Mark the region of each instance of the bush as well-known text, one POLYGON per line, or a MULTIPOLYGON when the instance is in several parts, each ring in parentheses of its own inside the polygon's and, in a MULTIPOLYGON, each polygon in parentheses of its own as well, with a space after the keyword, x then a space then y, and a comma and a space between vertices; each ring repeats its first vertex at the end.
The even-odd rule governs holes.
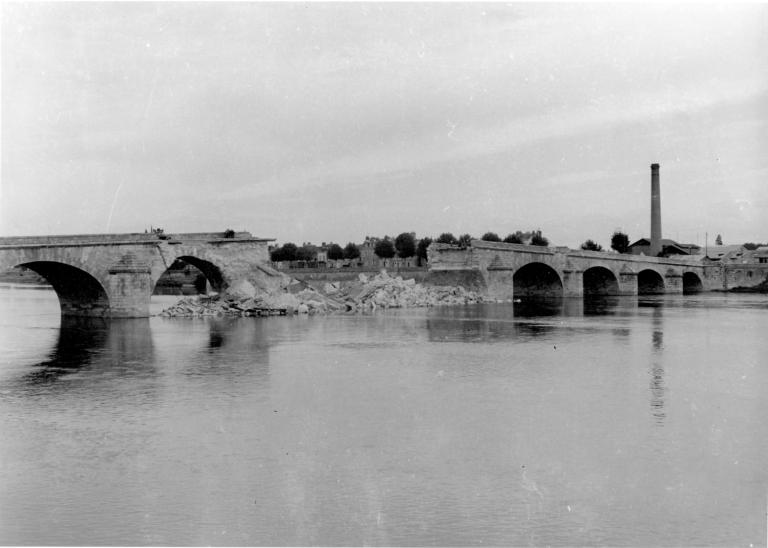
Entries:
POLYGON ((465 233, 458 238, 457 242, 460 247, 469 247, 473 238, 470 234, 465 233))
POLYGON ((451 244, 455 245, 459 242, 452 233, 443 233, 436 239, 436 243, 451 244))
POLYGON ((226 229, 224 232, 223 237, 227 239, 233 239, 235 236, 235 231, 231 229, 226 229))
POLYGON ((501 238, 496 233, 490 232, 486 232, 481 238, 481 240, 486 241, 497 242, 501 242, 501 238))
POLYGON ((514 233, 516 234, 509 234, 504 238, 503 242, 507 243, 522 244, 524 243, 522 238, 520 237, 519 233, 514 233))
POLYGON ((548 239, 542 236, 541 231, 535 231, 531 238, 530 245, 547 247, 549 244, 548 239))
POLYGON ((602 246, 590 239, 588 239, 582 244, 581 245, 581 249, 584 250, 597 251, 601 251, 603 250, 602 246))

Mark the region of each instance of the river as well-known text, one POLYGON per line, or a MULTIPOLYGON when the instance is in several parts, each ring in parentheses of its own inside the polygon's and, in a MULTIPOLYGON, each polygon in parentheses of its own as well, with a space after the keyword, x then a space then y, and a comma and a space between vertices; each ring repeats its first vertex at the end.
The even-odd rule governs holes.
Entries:
MULTIPOLYGON (((682 297, 621 297, 592 301, 568 300, 537 307, 508 304, 386 311, 368 315, 305 317, 61 321, 54 292, 2 286, 0 300, 0 544, 27 545, 765 545, 768 472, 768 298, 763 295, 704 294, 682 297)), ((152 300, 156 311, 168 300, 152 300)))

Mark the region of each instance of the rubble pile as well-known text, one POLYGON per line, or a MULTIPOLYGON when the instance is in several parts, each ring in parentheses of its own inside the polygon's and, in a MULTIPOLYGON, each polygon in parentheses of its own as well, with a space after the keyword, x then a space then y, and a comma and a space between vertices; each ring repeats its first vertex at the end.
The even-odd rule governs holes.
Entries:
POLYGON ((305 314, 324 314, 342 312, 370 312, 378 309, 440 306, 445 305, 463 305, 485 302, 480 294, 460 287, 444 286, 426 286, 416 283, 414 279, 405 280, 401 277, 391 277, 383 270, 380 274, 370 277, 360 273, 357 281, 326 283, 321 291, 301 282, 296 281, 287 288, 286 292, 258 294, 249 287, 239 286, 238 290, 222 296, 205 296, 185 298, 159 314, 168 317, 192 317, 232 315, 237 316, 259 316, 305 314))
POLYGON ((393 278, 383 271, 379 274, 370 278, 361 273, 358 277, 359 283, 349 288, 345 288, 338 284, 326 284, 324 290, 329 294, 343 300, 350 310, 359 311, 368 311, 380 308, 398 308, 427 307, 445 305, 463 305, 483 302, 483 297, 475 292, 466 290, 462 287, 442 286, 427 286, 416 283, 414 279, 405 280, 399 276, 393 278))

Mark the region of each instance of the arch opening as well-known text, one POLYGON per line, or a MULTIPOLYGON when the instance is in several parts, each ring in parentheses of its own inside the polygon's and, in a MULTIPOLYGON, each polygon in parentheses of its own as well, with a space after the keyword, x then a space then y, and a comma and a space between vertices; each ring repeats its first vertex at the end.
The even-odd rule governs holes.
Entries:
POLYGON ((219 267, 208 261, 192 256, 185 255, 177 258, 165 272, 158 278, 153 289, 153 295, 164 294, 205 294, 209 285, 211 290, 221 293, 225 286, 223 276, 219 267))
POLYGON ((638 295, 645 295, 664 294, 664 281, 661 275, 653 270, 647 269, 639 272, 637 279, 638 281, 638 295))
POLYGON ((600 296, 619 295, 619 290, 618 280, 610 269, 603 267, 597 266, 586 269, 583 274, 583 292, 584 296, 600 296))
POLYGON ((193 295, 206 294, 210 285, 209 281, 205 274, 198 268, 190 263, 177 259, 163 272, 156 282, 153 291, 152 295, 193 295))
POLYGON ((685 272, 683 275, 683 294, 694 294, 703 291, 703 284, 699 276, 692 272, 685 272))
POLYGON ((110 305, 108 296, 103 286, 97 279, 87 272, 79 268, 63 263, 44 261, 37 261, 18 265, 33 271, 46 279, 55 291, 59 300, 62 316, 72 316, 105 317, 110 315, 110 305))
POLYGON ((513 278, 513 293, 516 298, 537 299, 544 298, 563 297, 563 284, 558 274, 554 269, 547 265, 542 263, 530 263, 515 271, 513 278))

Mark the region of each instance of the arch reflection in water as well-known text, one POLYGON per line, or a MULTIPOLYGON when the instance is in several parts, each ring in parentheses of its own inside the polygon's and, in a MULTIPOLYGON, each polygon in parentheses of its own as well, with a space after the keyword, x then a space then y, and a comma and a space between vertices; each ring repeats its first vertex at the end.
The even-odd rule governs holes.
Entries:
POLYGON ((22 378, 22 384, 30 386, 54 383, 63 376, 86 371, 91 379, 95 377, 102 378, 104 373, 119 374, 133 374, 146 373, 149 369, 154 370, 153 361, 153 345, 148 319, 131 319, 123 320, 62 316, 57 342, 47 359, 33 366, 35 370, 22 378))
POLYGON ((562 299, 546 301, 518 303, 513 305, 505 304, 488 304, 439 310, 439 317, 428 318, 426 322, 430 341, 488 342, 513 338, 528 338, 550 334, 558 327, 546 320, 536 322, 536 318, 546 318, 562 314, 562 299))
POLYGON ((603 295, 592 295, 590 296, 585 296, 581 302, 583 303, 583 315, 588 316, 594 316, 617 315, 619 306, 621 300, 620 297, 603 295))

